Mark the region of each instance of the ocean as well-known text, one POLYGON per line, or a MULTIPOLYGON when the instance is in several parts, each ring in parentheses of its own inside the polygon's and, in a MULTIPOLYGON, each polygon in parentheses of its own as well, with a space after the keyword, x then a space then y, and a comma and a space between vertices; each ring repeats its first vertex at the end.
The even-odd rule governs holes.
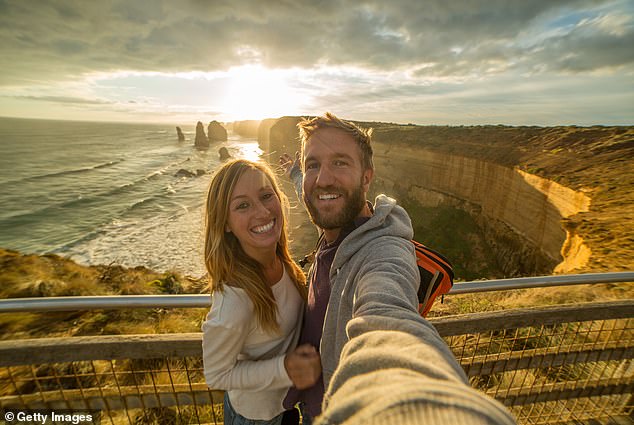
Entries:
POLYGON ((203 207, 211 174, 220 164, 218 149, 225 146, 232 156, 257 160, 262 154, 256 140, 229 134, 229 141, 212 144, 207 151, 194 149, 195 123, 181 126, 187 140, 178 143, 175 126, 166 124, 101 123, 0 118, 0 247, 27 253, 56 253, 86 265, 117 263, 128 267, 141 265, 159 271, 173 270, 198 277, 205 273, 202 259, 204 211, 203 207), (175 174, 182 168, 189 171, 204 170, 206 174, 196 177, 179 177, 175 174))

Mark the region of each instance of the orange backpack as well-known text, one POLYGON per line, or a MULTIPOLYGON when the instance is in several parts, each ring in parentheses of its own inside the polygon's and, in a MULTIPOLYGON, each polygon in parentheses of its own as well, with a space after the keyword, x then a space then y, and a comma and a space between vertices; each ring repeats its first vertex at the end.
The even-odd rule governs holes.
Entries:
POLYGON ((418 292, 419 308, 419 313, 424 317, 427 315, 431 308, 435 299, 440 295, 447 294, 453 286, 454 274, 452 265, 447 258, 435 251, 416 241, 412 240, 415 248, 415 252, 417 259, 417 264, 420 274, 420 284, 418 292))
MULTIPOLYGON (((449 292, 453 285, 454 276, 453 267, 449 260, 439 253, 412 239, 414 246, 417 259, 417 264, 420 274, 420 285, 418 290, 419 312, 424 318, 427 315, 431 308, 435 299, 449 292)), ((319 238, 315 250, 298 262, 301 267, 314 261, 317 249, 323 238, 323 232, 319 238)))

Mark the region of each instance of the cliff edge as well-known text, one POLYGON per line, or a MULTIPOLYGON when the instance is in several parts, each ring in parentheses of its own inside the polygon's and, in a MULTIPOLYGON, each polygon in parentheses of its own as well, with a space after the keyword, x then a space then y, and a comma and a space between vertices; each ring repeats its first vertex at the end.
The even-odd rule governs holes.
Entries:
MULTIPOLYGON (((361 126, 374 128, 375 178, 372 190, 396 197, 410 212, 418 239, 433 246, 440 246, 458 265, 465 265, 462 275, 467 278, 524 276, 542 274, 633 270, 634 266, 634 226, 631 219, 634 189, 634 127, 595 127, 423 126, 373 122, 356 122, 361 126), (470 245, 469 249, 457 249, 461 245, 470 245)), ((259 132, 261 148, 271 152, 291 152, 299 149, 296 125, 300 117, 283 117, 276 121, 266 120, 266 127, 259 132)))

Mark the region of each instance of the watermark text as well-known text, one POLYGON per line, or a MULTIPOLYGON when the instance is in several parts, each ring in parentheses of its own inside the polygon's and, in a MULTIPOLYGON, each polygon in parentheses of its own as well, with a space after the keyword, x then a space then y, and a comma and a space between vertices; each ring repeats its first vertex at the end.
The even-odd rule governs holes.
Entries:
POLYGON ((0 418, 3 418, 7 425, 12 425, 35 424, 43 425, 62 424, 67 425, 100 424, 101 412, 97 410, 54 410, 56 409, 47 410, 5 409, 0 411, 0 418))

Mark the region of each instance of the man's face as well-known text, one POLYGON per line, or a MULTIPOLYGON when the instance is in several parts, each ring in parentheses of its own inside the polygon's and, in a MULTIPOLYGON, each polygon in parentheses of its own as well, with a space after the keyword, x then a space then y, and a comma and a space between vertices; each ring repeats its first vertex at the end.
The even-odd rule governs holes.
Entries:
POLYGON ((313 222, 322 229, 331 230, 340 228, 353 221, 360 213, 365 205, 366 196, 373 173, 372 169, 365 170, 362 164, 361 151, 355 140, 352 136, 341 130, 333 128, 322 128, 313 133, 304 146, 304 161, 303 198, 313 222))

